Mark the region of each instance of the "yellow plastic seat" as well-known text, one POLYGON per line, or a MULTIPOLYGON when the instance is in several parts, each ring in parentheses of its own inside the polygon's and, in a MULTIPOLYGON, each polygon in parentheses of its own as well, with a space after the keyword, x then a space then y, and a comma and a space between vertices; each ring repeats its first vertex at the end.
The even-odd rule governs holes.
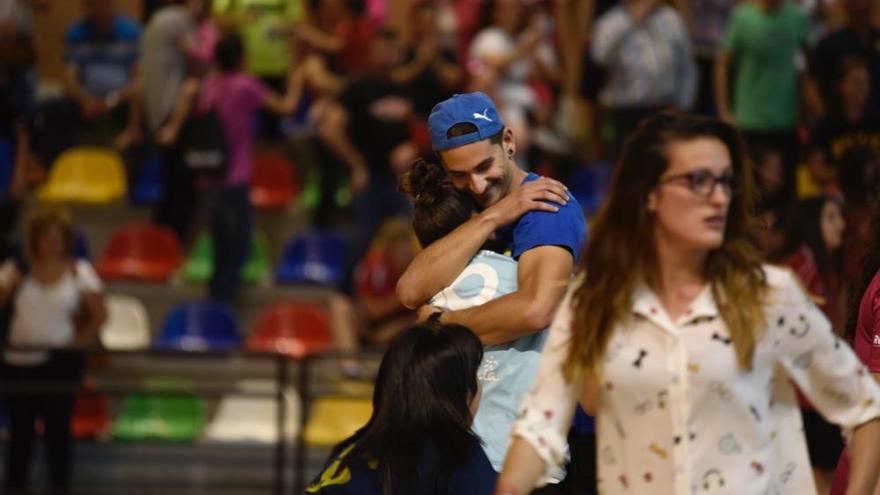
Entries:
POLYGON ((307 444, 317 446, 332 446, 349 437, 358 429, 366 424, 372 413, 372 405, 370 399, 338 398, 318 398, 312 404, 308 422, 304 434, 304 439, 307 444))
POLYGON ((109 203, 125 196, 127 191, 127 185, 124 165, 118 154, 111 150, 97 147, 78 147, 66 151, 56 160, 51 170, 47 183, 39 192, 39 199, 52 202, 69 202, 93 204, 109 203))

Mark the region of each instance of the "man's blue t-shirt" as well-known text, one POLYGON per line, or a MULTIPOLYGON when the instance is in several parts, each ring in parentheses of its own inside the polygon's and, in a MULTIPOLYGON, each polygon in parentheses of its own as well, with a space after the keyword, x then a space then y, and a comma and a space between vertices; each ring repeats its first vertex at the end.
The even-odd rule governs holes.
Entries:
MULTIPOLYGON (((552 245, 564 248, 572 254, 575 266, 579 261, 581 252, 586 242, 587 227, 582 208, 574 196, 570 196, 569 202, 563 206, 553 203, 560 208, 558 212, 532 211, 527 213, 516 223, 502 228, 496 231, 496 240, 501 249, 509 249, 512 257, 517 260, 525 252, 536 247, 552 245)), ((574 431, 578 434, 594 433, 593 419, 585 414, 578 405, 578 411, 573 420, 574 431)), ((537 180, 540 176, 530 172, 521 184, 537 180)))
MULTIPOLYGON (((582 208, 575 198, 571 196, 568 203, 560 208, 558 212, 532 211, 527 213, 516 223, 502 228, 496 231, 496 242, 504 249, 509 249, 512 257, 517 260, 522 254, 531 249, 542 246, 550 245, 562 247, 570 252, 577 263, 586 239, 586 224, 582 208)), ((529 173, 522 183, 524 184, 541 178, 537 174, 529 173)))

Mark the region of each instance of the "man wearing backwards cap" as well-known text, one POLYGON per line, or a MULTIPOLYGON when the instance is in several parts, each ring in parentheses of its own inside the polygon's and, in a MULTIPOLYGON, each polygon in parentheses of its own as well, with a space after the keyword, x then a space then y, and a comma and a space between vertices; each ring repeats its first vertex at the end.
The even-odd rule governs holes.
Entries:
MULTIPOLYGON (((482 211, 444 238, 432 243, 418 255, 398 282, 397 291, 402 303, 411 308, 418 308, 422 319, 437 312, 442 322, 461 324, 473 330, 486 345, 504 344, 542 332, 551 322, 558 304, 562 299, 585 238, 586 226, 581 208, 560 182, 518 169, 514 161, 516 144, 512 131, 504 126, 491 99, 482 92, 454 95, 435 106, 427 120, 433 148, 447 172, 453 185, 471 196, 482 211), (452 284, 488 239, 494 235, 496 244, 510 250, 511 256, 518 261, 516 291, 472 308, 452 311, 424 305, 430 298, 452 284)), ((475 426, 486 442, 486 452, 500 454, 490 458, 496 470, 500 470, 509 435, 487 435, 479 430, 480 422, 475 420, 475 426)), ((514 414, 519 405, 517 400, 509 406, 514 414)))

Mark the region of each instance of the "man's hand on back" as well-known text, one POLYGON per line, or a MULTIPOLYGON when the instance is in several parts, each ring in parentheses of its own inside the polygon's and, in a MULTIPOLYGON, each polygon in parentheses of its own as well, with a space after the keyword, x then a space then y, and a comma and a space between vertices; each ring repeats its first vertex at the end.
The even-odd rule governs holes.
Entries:
POLYGON ((560 182, 546 177, 542 177, 522 185, 514 192, 506 196, 483 211, 482 215, 493 220, 497 227, 505 226, 515 222, 526 213, 533 211, 539 211, 558 212, 560 205, 565 206, 569 199, 568 189, 560 182))

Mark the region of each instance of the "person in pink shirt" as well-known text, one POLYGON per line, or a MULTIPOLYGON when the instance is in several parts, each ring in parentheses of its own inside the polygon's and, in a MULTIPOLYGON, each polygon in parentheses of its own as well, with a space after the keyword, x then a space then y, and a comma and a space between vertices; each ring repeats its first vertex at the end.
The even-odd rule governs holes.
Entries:
POLYGON ((227 34, 218 41, 214 53, 216 68, 201 81, 194 78, 185 83, 170 122, 159 131, 157 139, 161 144, 170 145, 176 142, 183 126, 192 112, 200 115, 214 109, 224 132, 228 167, 222 180, 215 182, 200 181, 198 185, 208 207, 212 240, 215 247, 213 273, 209 286, 209 295, 212 300, 231 301, 234 297, 239 281, 239 272, 248 255, 251 226, 251 208, 249 190, 252 174, 251 154, 252 150, 254 117, 261 108, 280 114, 291 114, 298 104, 300 83, 295 72, 289 77, 286 95, 278 95, 258 79, 244 72, 244 50, 241 38, 236 34, 227 34))
MULTIPOLYGON (((846 328, 847 338, 852 344, 855 352, 875 378, 880 382, 880 202, 874 206, 871 221, 871 240, 862 257, 862 271, 858 289, 853 299, 846 328)), ((833 478, 830 495, 843 495, 847 494, 850 467, 853 463, 862 462, 862 459, 850 459, 849 449, 844 449, 840 456, 833 478)))

